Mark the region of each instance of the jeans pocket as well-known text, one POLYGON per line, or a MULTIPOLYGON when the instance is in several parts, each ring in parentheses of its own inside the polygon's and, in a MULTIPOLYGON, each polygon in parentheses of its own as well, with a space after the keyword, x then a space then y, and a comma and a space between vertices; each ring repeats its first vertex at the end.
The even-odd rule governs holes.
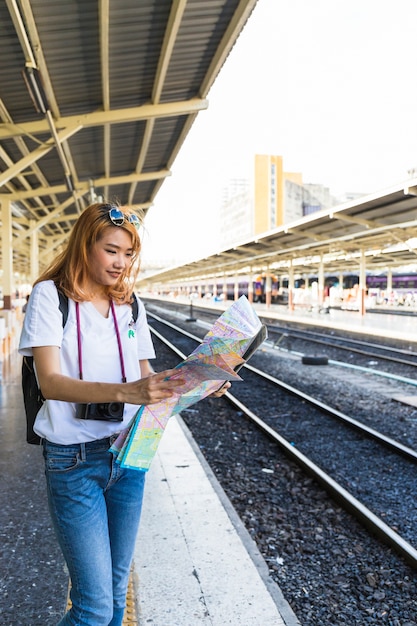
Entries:
POLYGON ((49 452, 46 448, 45 455, 45 468, 47 472, 54 473, 70 472, 80 466, 81 461, 78 452, 72 451, 58 453, 54 450, 49 452))

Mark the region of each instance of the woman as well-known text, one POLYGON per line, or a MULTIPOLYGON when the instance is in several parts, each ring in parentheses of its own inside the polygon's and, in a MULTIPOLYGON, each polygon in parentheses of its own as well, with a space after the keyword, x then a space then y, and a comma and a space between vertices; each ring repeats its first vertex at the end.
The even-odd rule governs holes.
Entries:
POLYGON ((171 396, 176 386, 185 381, 168 381, 173 369, 155 375, 148 361, 155 356, 143 305, 139 300, 137 321, 131 305, 133 287, 138 269, 138 255, 140 251, 139 218, 127 208, 108 204, 93 204, 82 213, 75 225, 66 248, 36 282, 29 300, 19 347, 23 355, 33 355, 39 384, 46 401, 37 416, 34 429, 42 437, 49 506, 53 523, 71 578, 71 607, 58 625, 118 626, 122 624, 129 573, 141 511, 145 472, 121 468, 109 448, 120 431, 128 426, 139 405, 156 403, 171 396), (69 298, 68 319, 63 327, 57 288, 69 298))

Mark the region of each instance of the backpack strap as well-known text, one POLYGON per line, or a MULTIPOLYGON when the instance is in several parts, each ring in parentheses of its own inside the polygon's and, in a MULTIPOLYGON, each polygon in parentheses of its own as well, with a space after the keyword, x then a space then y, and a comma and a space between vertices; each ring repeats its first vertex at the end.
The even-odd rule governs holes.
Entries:
POLYGON ((135 292, 133 292, 132 295, 132 304, 131 302, 132 310, 132 315, 134 322, 136 322, 138 317, 138 301, 135 292))
POLYGON ((68 316, 68 297, 62 292, 57 288, 57 290, 59 298, 59 308, 62 314, 63 319, 62 326, 64 327, 66 323, 68 316))
MULTIPOLYGON (((33 356, 24 356, 22 362, 22 386, 25 410, 26 418, 26 441, 31 444, 39 445, 42 439, 35 433, 33 429, 36 417, 44 401, 42 394, 37 381, 34 369, 34 363, 33 356)), ((62 314, 62 326, 64 327, 67 321, 68 315, 68 297, 57 288, 59 299, 59 308, 62 314)))

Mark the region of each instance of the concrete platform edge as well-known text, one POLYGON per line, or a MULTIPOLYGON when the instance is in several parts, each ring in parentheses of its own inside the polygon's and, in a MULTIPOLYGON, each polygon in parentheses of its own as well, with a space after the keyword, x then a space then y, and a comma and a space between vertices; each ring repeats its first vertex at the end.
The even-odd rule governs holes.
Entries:
POLYGON ((284 621, 286 626, 302 626, 284 596, 279 586, 270 576, 268 571, 268 567, 256 544, 240 519, 233 505, 224 491, 210 467, 181 416, 177 414, 177 420, 183 431, 188 441, 204 470, 208 479, 222 504, 231 522, 240 538, 266 587, 277 607, 284 621))

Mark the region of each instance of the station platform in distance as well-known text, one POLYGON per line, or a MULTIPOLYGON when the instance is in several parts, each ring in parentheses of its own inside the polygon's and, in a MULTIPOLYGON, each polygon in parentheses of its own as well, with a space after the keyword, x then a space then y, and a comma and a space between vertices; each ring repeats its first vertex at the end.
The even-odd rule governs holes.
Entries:
MULTIPOLYGON (((376 336, 417 342, 417 309, 403 308, 392 313, 381 308, 378 312, 374 309, 362 315, 356 310, 346 310, 335 308, 325 308, 296 306, 293 310, 289 310, 287 306, 273 304, 269 306, 261 303, 253 303, 252 305, 260 318, 265 317, 290 322, 297 322, 308 325, 339 329, 344 331, 376 336)), ((203 298, 193 300, 192 304, 196 307, 201 307, 219 310, 219 316, 233 301, 221 301, 215 302, 211 299, 207 300, 203 298)), ((190 299, 184 296, 180 296, 176 298, 166 297, 158 297, 150 298, 145 293, 143 299, 166 300, 191 306, 190 299)))
POLYGON ((413 342, 417 341, 416 329, 417 325, 417 314, 416 310, 405 311, 401 313, 392 313, 368 311, 363 315, 356 311, 337 309, 329 309, 327 313, 316 310, 300 310, 289 311, 282 307, 267 307, 261 304, 255 304, 254 307, 259 315, 316 326, 322 326, 360 334, 404 340, 413 342))
POLYGON ((299 626, 299 622, 276 583, 269 577, 266 564, 206 462, 180 417, 171 417, 148 474, 141 523, 134 558, 135 591, 139 625, 166 626, 195 626, 199 624, 210 626, 299 626))

